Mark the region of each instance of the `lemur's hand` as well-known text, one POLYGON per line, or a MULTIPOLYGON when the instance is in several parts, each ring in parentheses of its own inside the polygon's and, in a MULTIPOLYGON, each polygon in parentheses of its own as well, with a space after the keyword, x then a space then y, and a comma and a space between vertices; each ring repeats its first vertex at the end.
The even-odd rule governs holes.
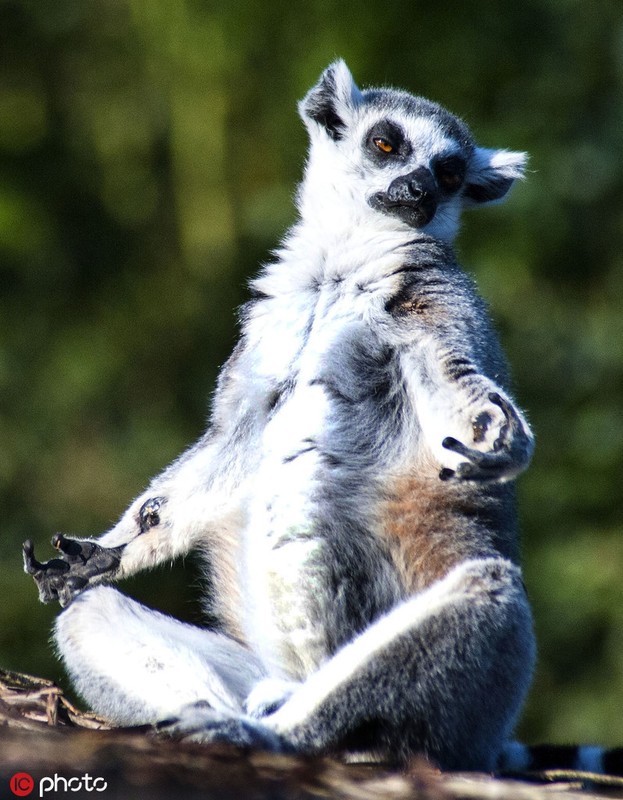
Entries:
POLYGON ((23 544, 24 571, 33 576, 39 592, 39 599, 46 604, 57 599, 64 608, 95 579, 101 580, 106 576, 112 578, 118 568, 125 545, 112 548, 105 548, 91 541, 81 541, 67 538, 58 533, 52 540, 52 544, 62 555, 43 563, 36 560, 32 541, 28 540, 23 544))
POLYGON ((509 480, 517 476, 528 464, 532 455, 533 443, 532 437, 521 417, 513 405, 496 392, 490 392, 487 399, 496 409, 485 409, 472 420, 473 442, 481 446, 488 445, 488 450, 471 447, 453 437, 446 437, 442 443, 443 447, 464 457, 466 461, 459 463, 455 469, 443 468, 439 474, 440 479, 445 480, 457 479, 483 482, 509 480))

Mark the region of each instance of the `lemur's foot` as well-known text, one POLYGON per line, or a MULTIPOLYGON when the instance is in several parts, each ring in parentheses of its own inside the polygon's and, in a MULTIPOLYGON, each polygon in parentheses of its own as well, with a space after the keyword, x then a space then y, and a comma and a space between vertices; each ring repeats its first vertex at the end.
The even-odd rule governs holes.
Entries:
POLYGON ((512 404, 495 391, 488 395, 488 400, 503 412, 503 420, 496 433, 492 424, 493 415, 486 411, 477 416, 472 423, 475 443, 486 442, 488 436, 493 432, 495 436, 490 449, 485 451, 470 447, 453 437, 446 437, 442 443, 443 447, 462 456, 467 460, 458 464, 455 469, 443 468, 438 475, 443 480, 457 479, 483 482, 490 481, 502 481, 511 479, 521 472, 528 464, 532 451, 532 439, 526 429, 520 416, 512 404))
POLYGON ((273 713, 281 707, 291 696, 300 684, 296 681, 274 678, 265 678, 256 684, 244 702, 243 706, 246 713, 254 718, 261 718, 273 713))
POLYGON ((24 571, 33 576, 38 588, 40 601, 47 603, 57 600, 64 608, 96 578, 112 577, 118 568, 124 545, 112 548, 105 548, 93 542, 70 539, 58 533, 52 540, 52 545, 63 555, 42 563, 34 557, 34 545, 30 539, 23 543, 24 571))
POLYGON ((223 713, 213 710, 207 702, 199 701, 182 708, 178 717, 157 723, 155 729, 159 734, 180 740, 201 743, 210 743, 217 742, 230 744, 246 748, 255 748, 275 752, 282 752, 288 749, 284 741, 275 733, 262 723, 247 716, 223 713))

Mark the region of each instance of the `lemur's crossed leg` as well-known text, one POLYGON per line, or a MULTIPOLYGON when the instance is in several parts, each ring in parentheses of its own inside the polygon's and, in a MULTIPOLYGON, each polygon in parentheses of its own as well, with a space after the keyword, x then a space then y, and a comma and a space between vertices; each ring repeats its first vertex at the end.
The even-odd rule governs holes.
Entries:
POLYGON ((259 720, 227 710, 218 712, 201 702, 182 709, 177 719, 159 727, 168 733, 197 741, 229 741, 240 745, 271 746, 286 751, 320 753, 344 748, 367 749, 371 741, 380 742, 395 756, 406 758, 413 752, 423 752, 445 768, 494 768, 499 747, 508 738, 528 688, 534 660, 530 613, 519 569, 503 558, 467 560, 426 590, 389 612, 313 673, 277 711, 259 720))
POLYGON ((145 607, 109 586, 96 586, 78 596, 56 620, 55 639, 74 686, 94 710, 119 724, 130 725, 152 723, 178 714, 181 707, 190 703, 200 702, 221 713, 242 713, 243 703, 253 686, 267 676, 259 662, 249 650, 225 635, 187 624, 145 607))

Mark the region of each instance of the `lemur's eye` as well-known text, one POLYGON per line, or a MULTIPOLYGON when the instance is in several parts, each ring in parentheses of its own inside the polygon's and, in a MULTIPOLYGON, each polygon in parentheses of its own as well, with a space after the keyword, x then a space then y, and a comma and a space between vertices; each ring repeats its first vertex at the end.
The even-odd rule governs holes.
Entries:
POLYGON ((461 186, 462 180, 462 176, 455 173, 444 172, 439 175, 439 180, 442 185, 448 190, 452 191, 456 191, 461 186))
POLYGON ((374 137, 373 142, 377 149, 386 154, 392 154, 395 150, 394 146, 386 139, 382 137, 374 137))
POLYGON ((464 180, 466 167, 465 163, 461 157, 451 157, 438 162, 435 168, 435 173, 438 181, 442 188, 450 192, 456 192, 462 185, 464 180))

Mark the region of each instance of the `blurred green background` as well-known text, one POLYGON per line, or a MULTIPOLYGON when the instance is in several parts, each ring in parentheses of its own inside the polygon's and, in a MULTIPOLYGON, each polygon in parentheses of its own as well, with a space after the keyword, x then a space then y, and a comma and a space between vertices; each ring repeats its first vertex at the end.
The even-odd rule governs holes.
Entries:
MULTIPOLYGON (((520 733, 526 740, 623 742, 623 251, 623 4, 618 0, 465 0, 456 3, 244 0, 218 3, 196 0, 13 0, 0 5, 0 665, 65 680, 47 639, 56 608, 38 605, 34 584, 21 571, 20 543, 31 536, 42 559, 55 531, 93 536, 110 525, 152 476, 202 433, 214 379, 236 338, 235 306, 247 297, 246 282, 294 218, 293 194, 302 166, 307 142, 294 105, 333 58, 343 55, 361 84, 391 83, 433 98, 466 118, 481 144, 530 151, 530 174, 505 205, 467 215, 459 243, 461 255, 490 303, 514 370, 518 399, 527 408, 539 441, 533 467, 520 481, 527 585, 535 608, 541 660, 520 733)), ((164 610, 198 621, 198 571, 191 558, 124 585, 127 591, 164 610)))

